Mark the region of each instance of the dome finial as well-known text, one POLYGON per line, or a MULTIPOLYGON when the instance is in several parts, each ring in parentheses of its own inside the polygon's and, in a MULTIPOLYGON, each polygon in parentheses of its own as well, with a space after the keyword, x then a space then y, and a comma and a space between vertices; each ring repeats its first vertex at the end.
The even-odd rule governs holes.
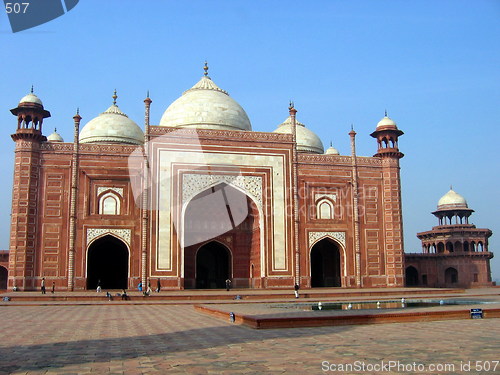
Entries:
POLYGON ((204 69, 203 67, 204 71, 204 76, 207 77, 208 77, 208 69, 209 69, 207 61, 205 59, 204 69))
POLYGON ((57 128, 55 126, 54 131, 54 133, 57 133, 57 128))
POLYGON ((77 109, 76 114, 79 115, 79 107, 77 107, 77 109))
POLYGON ((387 110, 385 110, 385 117, 388 117, 387 110))
POLYGON ((34 90, 33 84, 31 87, 31 94, 33 94, 34 90))
POLYGON ((451 184, 450 185, 450 190, 453 190, 453 188, 451 184))
POLYGON ((113 105, 114 105, 116 106, 117 92, 116 88, 114 91, 114 95, 112 96, 113 100, 113 105))
POLYGON ((151 97, 150 96, 150 93, 148 89, 147 91, 147 98, 151 97))
POLYGON ((291 99, 289 102, 289 110, 294 109, 294 103, 291 99))

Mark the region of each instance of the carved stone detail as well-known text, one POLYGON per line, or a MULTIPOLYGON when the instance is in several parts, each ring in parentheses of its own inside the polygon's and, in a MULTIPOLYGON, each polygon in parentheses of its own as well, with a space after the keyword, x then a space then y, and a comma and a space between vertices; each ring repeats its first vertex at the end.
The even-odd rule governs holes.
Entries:
MULTIPOLYGON (((325 164, 342 164, 351 165, 352 161, 351 156, 334 155, 312 154, 304 154, 298 154, 298 160, 300 163, 325 164)), ((376 165, 378 166, 383 164, 381 158, 373 157, 366 157, 358 156, 357 161, 358 165, 369 165, 371 166, 376 165)))
POLYGON ((315 202, 318 202, 320 199, 325 198, 329 199, 333 202, 336 202, 337 198, 337 195, 335 194, 324 194, 318 193, 316 194, 315 195, 315 202))
POLYGON ((110 190, 115 192, 122 197, 123 197, 123 188, 113 187, 98 187, 97 191, 97 195, 99 195, 104 192, 110 190))
POLYGON ((241 139, 259 141, 286 142, 292 142, 292 134, 285 134, 269 132, 241 131, 214 130, 212 129, 196 129, 182 128, 182 129, 170 127, 158 126, 150 126, 150 134, 157 136, 167 134, 170 136, 182 138, 189 137, 218 138, 233 140, 241 139), (177 134, 168 134, 176 132, 177 134), (234 136, 237 132, 237 137, 234 136))
POLYGON ((309 247, 310 247, 318 240, 324 237, 330 237, 338 241, 345 249, 346 243, 346 238, 345 240, 346 233, 344 232, 309 232, 309 247))
POLYGON ((183 174, 182 193, 182 202, 183 204, 205 189, 218 183, 223 182, 233 186, 238 187, 245 191, 251 198, 253 198, 258 207, 262 210, 262 177, 258 176, 228 175, 204 174, 183 174))
POLYGON ((106 234, 110 234, 114 235, 122 240, 130 247, 131 245, 131 229, 104 228, 88 228, 87 231, 86 241, 87 245, 91 242, 96 238, 106 234))

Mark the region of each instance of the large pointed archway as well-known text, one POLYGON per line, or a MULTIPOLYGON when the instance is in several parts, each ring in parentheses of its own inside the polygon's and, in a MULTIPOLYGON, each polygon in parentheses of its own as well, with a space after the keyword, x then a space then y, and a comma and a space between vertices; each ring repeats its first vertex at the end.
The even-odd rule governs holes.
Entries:
POLYGON ((226 278, 232 279, 232 287, 238 288, 259 287, 257 278, 261 270, 261 232, 259 224, 259 211, 254 201, 241 190, 225 183, 221 183, 208 188, 191 199, 185 208, 183 224, 184 262, 184 288, 224 288, 226 278), (222 285, 218 275, 214 285, 214 279, 209 280, 203 273, 216 266, 210 262, 217 258, 218 267, 225 262, 226 256, 228 264, 226 276, 222 285))
POLYGON ((332 240, 328 238, 324 238, 316 243, 312 248, 310 254, 311 276, 311 287, 341 287, 341 256, 339 246, 332 240))
POLYGON ((201 246, 196 255, 196 288, 201 289, 207 289, 224 288, 226 280, 231 278, 231 255, 229 250, 227 247, 216 241, 212 241, 201 246))
POLYGON ((111 235, 106 235, 94 241, 88 248, 87 267, 87 289, 95 289, 99 282, 103 289, 124 289, 128 288, 129 258, 129 252, 127 247, 123 241, 111 235))

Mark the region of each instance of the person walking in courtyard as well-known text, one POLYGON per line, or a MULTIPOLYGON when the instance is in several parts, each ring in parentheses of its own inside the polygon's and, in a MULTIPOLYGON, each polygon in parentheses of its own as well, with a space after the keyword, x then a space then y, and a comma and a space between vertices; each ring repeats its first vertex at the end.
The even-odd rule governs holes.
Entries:
POLYGON ((143 289, 142 282, 139 282, 138 287, 137 285, 138 291, 141 291, 142 293, 143 289))
POLYGON ((52 282, 52 286, 51 293, 54 294, 55 292, 55 282, 52 282))
POLYGON ((152 294, 151 282, 149 279, 146 292, 148 295, 152 294))
POLYGON ((43 276, 41 283, 41 292, 42 294, 46 294, 45 279, 43 276))
POLYGON ((161 282, 159 278, 157 280, 157 285, 156 292, 157 292, 159 293, 161 289, 161 282))
POLYGON ((225 281, 226 285, 226 290, 229 291, 231 287, 231 281, 229 278, 225 281))
POLYGON ((299 298, 299 290, 300 288, 298 284, 296 283, 294 286, 294 288, 295 298, 299 298))
POLYGON ((99 292, 97 293, 101 292, 102 288, 101 285, 101 281, 99 278, 97 285, 96 292, 99 292))

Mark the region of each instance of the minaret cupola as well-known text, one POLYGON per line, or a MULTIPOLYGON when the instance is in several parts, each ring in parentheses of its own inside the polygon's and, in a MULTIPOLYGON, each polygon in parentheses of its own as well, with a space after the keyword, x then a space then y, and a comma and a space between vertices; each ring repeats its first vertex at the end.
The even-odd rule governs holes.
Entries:
POLYGON ((378 147, 377 153, 373 156, 380 157, 390 157, 401 158, 405 155, 399 151, 398 144, 398 137, 404 134, 402 130, 398 130, 396 122, 389 118, 386 111, 384 116, 378 123, 375 131, 370 135, 377 139, 378 147))
POLYGON ((49 111, 45 110, 42 102, 33 92, 33 86, 31 92, 22 98, 21 99, 17 107, 10 110, 13 115, 17 116, 18 122, 16 133, 11 135, 14 141, 21 139, 30 139, 38 141, 45 141, 46 137, 42 135, 42 129, 43 119, 51 116, 49 111))

